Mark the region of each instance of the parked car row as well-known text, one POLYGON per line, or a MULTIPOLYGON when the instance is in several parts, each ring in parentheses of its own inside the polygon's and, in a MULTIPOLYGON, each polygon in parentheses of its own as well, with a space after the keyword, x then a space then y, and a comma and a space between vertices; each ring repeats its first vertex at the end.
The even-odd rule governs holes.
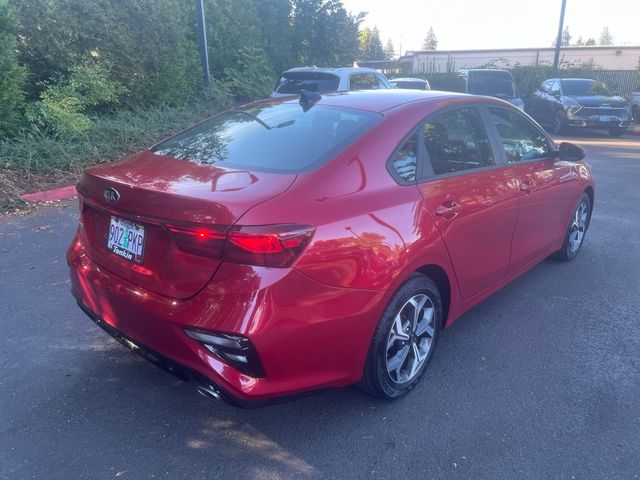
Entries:
MULTIPOLYGON (((603 128, 608 130, 612 136, 622 136, 633 120, 640 121, 640 90, 632 94, 628 102, 623 97, 613 94, 604 83, 592 79, 570 78, 553 78, 545 80, 534 93, 523 99, 509 70, 491 69, 464 69, 459 71, 451 91, 500 98, 525 111, 541 124, 547 127, 555 134, 559 134, 568 128, 603 128)), ((354 90, 373 90, 393 88, 423 90, 431 90, 428 80, 419 78, 396 78, 389 80, 380 72, 369 68, 333 68, 299 67, 284 72, 276 85, 272 97, 299 94, 301 90, 319 93, 354 90)))

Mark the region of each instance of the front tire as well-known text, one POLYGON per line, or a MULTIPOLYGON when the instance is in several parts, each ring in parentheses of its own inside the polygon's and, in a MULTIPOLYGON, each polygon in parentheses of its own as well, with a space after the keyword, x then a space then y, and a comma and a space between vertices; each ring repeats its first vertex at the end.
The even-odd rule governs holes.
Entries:
POLYGON ((433 354, 442 324, 443 309, 440 293, 436 284, 429 278, 420 274, 413 274, 394 294, 384 311, 376 329, 369 349, 363 377, 359 385, 364 391, 376 397, 386 399, 396 399, 408 393, 421 379, 433 354))
POLYGON ((564 239, 562 248, 553 255, 556 260, 567 262, 573 260, 578 254, 582 245, 590 222, 591 214, 591 201, 589 196, 585 193, 583 193, 576 207, 572 216, 564 239))

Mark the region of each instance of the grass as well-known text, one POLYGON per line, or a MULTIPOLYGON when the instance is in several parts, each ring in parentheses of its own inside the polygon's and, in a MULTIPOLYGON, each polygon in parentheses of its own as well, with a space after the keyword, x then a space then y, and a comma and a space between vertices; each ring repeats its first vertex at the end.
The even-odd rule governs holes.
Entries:
POLYGON ((129 156, 188 126, 229 106, 229 98, 222 96, 209 96, 204 98, 192 99, 181 107, 158 106, 143 110, 128 110, 96 118, 91 129, 80 135, 64 138, 56 138, 39 135, 0 140, 0 212, 20 208, 24 203, 19 196, 23 193, 73 183, 85 167, 111 161, 129 156))

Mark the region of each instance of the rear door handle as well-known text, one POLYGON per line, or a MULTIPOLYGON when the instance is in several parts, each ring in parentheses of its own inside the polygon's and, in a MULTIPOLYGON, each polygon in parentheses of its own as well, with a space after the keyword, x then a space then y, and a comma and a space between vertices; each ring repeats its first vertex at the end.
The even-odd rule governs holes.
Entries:
POLYGON ((452 201, 447 201, 438 206, 435 210, 435 214, 444 218, 450 220, 457 216, 461 209, 460 205, 452 201))

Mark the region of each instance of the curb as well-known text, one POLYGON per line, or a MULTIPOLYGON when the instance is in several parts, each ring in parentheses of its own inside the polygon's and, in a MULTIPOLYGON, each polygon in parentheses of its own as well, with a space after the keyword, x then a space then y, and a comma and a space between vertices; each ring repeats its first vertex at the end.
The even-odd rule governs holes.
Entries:
POLYGON ((21 196, 22 199, 29 202, 34 202, 53 201, 64 200, 73 198, 77 195, 75 186, 67 186, 61 188, 28 194, 25 194, 21 196))

